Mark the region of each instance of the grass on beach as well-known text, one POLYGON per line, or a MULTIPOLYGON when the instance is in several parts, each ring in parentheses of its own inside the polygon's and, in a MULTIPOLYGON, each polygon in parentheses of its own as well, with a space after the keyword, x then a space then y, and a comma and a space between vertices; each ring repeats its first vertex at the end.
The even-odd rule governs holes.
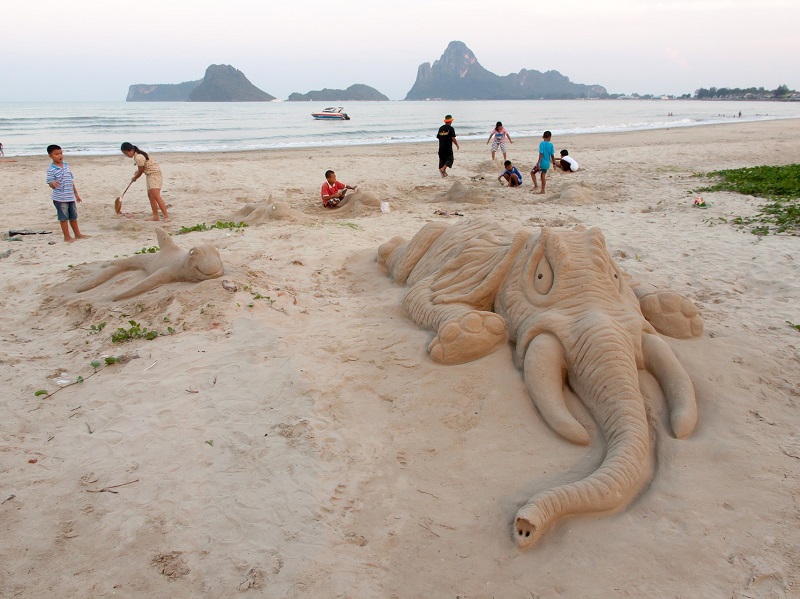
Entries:
POLYGON ((696 190, 701 192, 728 191, 761 197, 771 201, 761 206, 754 216, 734 218, 733 223, 741 226, 750 227, 751 233, 758 235, 779 234, 800 235, 800 163, 783 166, 760 166, 747 168, 715 171, 706 174, 707 177, 714 177, 719 180, 713 185, 696 190))
POLYGON ((192 232, 207 231, 213 229, 240 229, 248 226, 246 222, 218 221, 217 222, 209 226, 204 223, 201 223, 190 227, 182 226, 180 230, 172 234, 174 235, 179 235, 192 232))

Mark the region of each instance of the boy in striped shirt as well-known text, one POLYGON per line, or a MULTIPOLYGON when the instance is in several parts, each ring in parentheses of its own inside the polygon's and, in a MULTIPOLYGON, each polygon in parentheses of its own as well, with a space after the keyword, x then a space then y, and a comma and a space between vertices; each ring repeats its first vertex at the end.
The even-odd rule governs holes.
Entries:
POLYGON ((74 178, 67 163, 63 162, 63 155, 62 148, 57 145, 51 145, 47 147, 48 154, 54 162, 47 168, 46 182, 52 189, 52 199, 57 211, 57 216, 61 227, 65 242, 72 242, 77 239, 89 237, 80 233, 78 225, 78 220, 76 204, 82 202, 78 192, 74 185, 74 178), (69 226, 73 230, 74 237, 70 236, 69 226))

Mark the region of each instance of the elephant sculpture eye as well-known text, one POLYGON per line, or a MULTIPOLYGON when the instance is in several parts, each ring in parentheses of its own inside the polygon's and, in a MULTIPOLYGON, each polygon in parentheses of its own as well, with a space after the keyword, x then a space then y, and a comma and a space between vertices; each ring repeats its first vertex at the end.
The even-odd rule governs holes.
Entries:
POLYGON ((554 279, 554 274, 552 268, 545 255, 540 260, 537 266, 533 280, 533 285, 536 292, 542 295, 545 295, 549 293, 553 285, 554 279))
POLYGON ((623 286, 622 282, 623 280, 618 271, 616 267, 612 267, 613 283, 616 284, 619 291, 622 291, 623 286))

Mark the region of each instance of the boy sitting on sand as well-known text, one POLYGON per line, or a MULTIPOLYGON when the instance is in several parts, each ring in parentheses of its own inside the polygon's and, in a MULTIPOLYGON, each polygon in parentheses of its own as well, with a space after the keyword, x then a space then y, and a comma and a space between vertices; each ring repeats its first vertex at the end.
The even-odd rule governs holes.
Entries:
POLYGON ((353 186, 347 185, 337 180, 335 172, 329 169, 325 174, 326 182, 322 184, 321 193, 322 203, 324 207, 332 209, 336 208, 346 203, 345 197, 347 190, 356 190, 358 186, 353 186))
POLYGON ((504 164, 505 170, 497 177, 502 187, 504 180, 508 182, 508 187, 519 187, 522 182, 522 177, 517 168, 513 166, 511 160, 505 160, 504 164))

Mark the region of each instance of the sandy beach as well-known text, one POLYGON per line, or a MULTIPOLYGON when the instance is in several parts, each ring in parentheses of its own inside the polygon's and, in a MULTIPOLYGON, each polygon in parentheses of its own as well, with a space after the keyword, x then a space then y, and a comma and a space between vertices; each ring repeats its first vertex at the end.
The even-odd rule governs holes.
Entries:
POLYGON ((703 193, 708 209, 693 208, 698 171, 800 162, 800 119, 555 138, 581 165, 579 172, 550 174, 545 195, 533 195, 528 177, 540 139, 516 139, 508 154, 526 178, 523 189, 501 188, 485 140, 462 143, 449 178, 439 178, 433 126, 430 143, 237 153, 159 154, 171 220, 164 230, 250 218, 250 227, 192 232, 171 237, 183 249, 210 243, 220 250, 226 275, 198 283, 171 283, 117 303, 110 298, 142 278, 131 272, 80 295, 75 289, 106 261, 157 245, 143 178, 125 196, 122 216, 114 216, 113 205, 135 170, 127 157, 75 157, 65 153, 84 201, 78 208, 81 231, 91 238, 64 244, 44 179, 48 156, 1 160, 3 228, 53 232, 3 240, 0 382, 3 386, 0 461, 0 597, 293 598, 595 598, 611 597, 772 599, 799 595, 800 573, 800 334, 786 323, 800 323, 800 237, 757 237, 730 225, 733 216, 753 214, 759 200, 731 193, 703 193), (516 511, 537 491, 584 477, 602 461, 606 444, 600 435, 587 448, 567 442, 548 427, 530 400, 510 344, 475 362, 449 367, 433 362, 425 350, 433 335, 409 321, 400 306, 404 291, 376 263, 377 247, 395 236, 411 237, 427 222, 490 218, 513 230, 523 227, 599 226, 620 269, 645 282, 679 292, 698 306, 706 329, 697 340, 666 340, 692 378, 699 412, 695 433, 679 441, 671 432, 662 394, 652 377, 641 375, 656 463, 652 482, 622 511, 565 520, 529 551, 520 551, 510 531, 516 511), (320 206, 319 189, 328 168, 362 194, 351 208, 330 212, 320 206), (114 344, 110 334, 132 321, 164 335, 114 344))

